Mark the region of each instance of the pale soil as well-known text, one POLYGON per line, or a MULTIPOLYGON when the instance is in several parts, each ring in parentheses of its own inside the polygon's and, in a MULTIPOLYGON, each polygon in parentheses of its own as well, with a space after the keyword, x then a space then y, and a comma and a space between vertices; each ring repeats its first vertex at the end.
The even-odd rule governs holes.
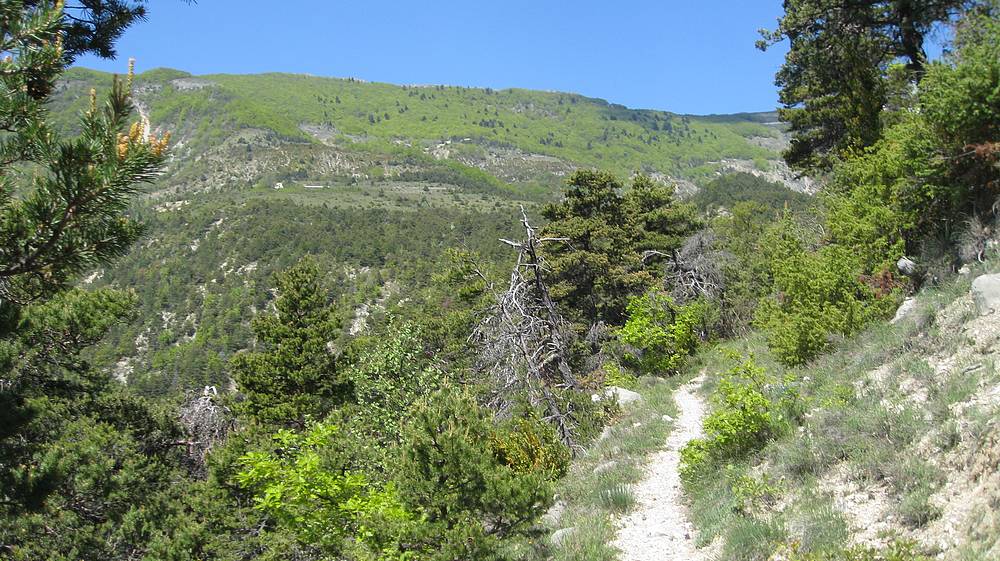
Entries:
MULTIPOLYGON (((820 481, 820 488, 829 494, 849 525, 851 543, 883 548, 896 538, 914 540, 923 549, 946 561, 965 559, 960 551, 965 544, 978 545, 985 554, 981 559, 1000 559, 1000 512, 996 507, 1000 502, 1000 429, 996 420, 1000 411, 1000 387, 994 375, 985 375, 976 390, 967 400, 950 405, 952 422, 956 423, 958 443, 949 451, 940 450, 938 443, 944 428, 927 433, 914 445, 901 453, 923 458, 946 473, 946 480, 929 500, 941 514, 922 528, 907 527, 898 516, 899 498, 892 496, 886 484, 854 480, 845 464, 834 466, 820 481), (982 426, 976 421, 977 417, 992 420, 982 426)), ((923 355, 934 373, 933 378, 939 383, 985 369, 991 370, 1000 358, 1000 314, 977 316, 971 294, 959 298, 938 312, 935 323, 941 331, 961 334, 956 347, 923 355)), ((902 394, 901 400, 919 408, 927 401, 926 380, 917 380, 904 371, 894 379, 893 372, 898 366, 895 361, 883 365, 870 373, 859 389, 875 384, 898 384, 902 394)))
POLYGON ((651 461, 646 467, 646 477, 635 487, 636 506, 632 512, 620 521, 618 535, 613 545, 621 551, 620 560, 625 561, 700 561, 710 559, 709 551, 698 549, 695 544, 695 531, 687 516, 679 474, 680 450, 688 441, 701 435, 705 404, 696 392, 704 380, 702 375, 676 390, 674 397, 680 413, 664 449, 653 456, 651 461))

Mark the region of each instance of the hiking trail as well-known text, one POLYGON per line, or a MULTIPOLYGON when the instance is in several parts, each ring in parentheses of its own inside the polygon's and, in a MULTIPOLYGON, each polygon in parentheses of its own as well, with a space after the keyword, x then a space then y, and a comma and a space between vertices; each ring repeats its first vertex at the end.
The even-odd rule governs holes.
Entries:
POLYGON ((675 390, 674 397, 679 410, 679 416, 664 448, 653 456, 645 468, 646 476, 634 489, 637 504, 630 513, 619 521, 619 531, 613 545, 621 551, 620 561, 707 561, 710 557, 711 547, 700 550, 695 545, 695 531, 688 518, 679 474, 680 450, 689 440, 701 436, 705 404, 697 392, 704 380, 704 373, 675 390))

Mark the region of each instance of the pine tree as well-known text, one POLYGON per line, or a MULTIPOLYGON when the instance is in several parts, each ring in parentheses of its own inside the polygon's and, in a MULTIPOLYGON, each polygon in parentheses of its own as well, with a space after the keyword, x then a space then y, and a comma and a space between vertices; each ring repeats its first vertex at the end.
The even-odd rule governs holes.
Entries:
POLYGON ((314 259, 308 256, 289 269, 276 275, 277 296, 274 313, 260 316, 252 324, 260 350, 238 354, 231 360, 231 372, 245 398, 238 406, 243 414, 263 423, 302 427, 309 416, 318 419, 333 406, 346 400, 350 395, 350 386, 344 374, 338 370, 337 360, 329 344, 340 328, 340 323, 320 284, 320 272, 314 259))
POLYGON ((480 407, 471 397, 453 389, 445 389, 434 393, 411 410, 410 419, 406 429, 395 483, 403 504, 418 516, 419 524, 411 525, 407 531, 410 535, 400 539, 404 549, 419 548, 427 552, 418 559, 439 560, 494 558, 502 539, 527 533, 538 518, 552 503, 552 486, 544 470, 518 470, 504 463, 493 444, 498 435, 489 412, 480 407))
POLYGON ((0 142, 0 161, 3 171, 0 188, 0 309, 48 296, 63 289, 74 274, 122 255, 142 231, 137 222, 123 215, 129 201, 140 183, 151 181, 161 170, 168 137, 156 138, 140 123, 134 123, 125 134, 126 124, 133 110, 130 94, 132 69, 125 83, 116 79, 104 106, 98 108, 96 92, 91 91, 91 108, 80 119, 81 136, 72 140, 62 140, 46 122, 45 104, 65 66, 62 43, 60 4, 22 11, 21 2, 7 1, 0 3, 0 23, 3 27, 3 51, 13 53, 0 63, 0 81, 6 94, 0 97, 0 128, 11 133, 0 142))
POLYGON ((569 180, 562 202, 546 206, 542 215, 551 222, 542 230, 545 237, 566 238, 565 244, 549 243, 545 250, 553 298, 563 306, 566 316, 587 326, 601 321, 621 326, 630 296, 642 294, 654 286, 658 275, 656 255, 669 253, 698 228, 693 207, 675 202, 672 188, 658 184, 644 176, 638 176, 627 193, 617 178, 607 172, 583 170, 574 174, 569 180))
POLYGON ((124 212, 140 183, 152 180, 162 168, 168 138, 151 136, 142 124, 126 125, 133 109, 130 97, 132 69, 126 81, 116 80, 103 105, 98 107, 97 92, 91 92, 91 108, 80 117, 80 137, 64 140, 47 122, 46 104, 69 60, 64 44, 64 10, 61 2, 0 0, 0 50, 8 54, 0 63, 0 127, 5 133, 0 141, 0 406, 0 469, 0 508, 11 513, 39 507, 58 481, 58 470, 39 456, 55 427, 36 423, 43 401, 54 396, 69 400, 93 390, 101 381, 77 355, 128 313, 132 298, 125 293, 66 291, 76 275, 95 265, 106 264, 125 252, 143 229, 124 212), (40 431, 34 439, 24 433, 33 426, 40 431))
POLYGON ((901 62, 905 81, 916 83, 923 77, 926 64, 925 42, 935 25, 952 20, 960 12, 971 7, 989 3, 978 0, 786 0, 785 11, 774 31, 762 30, 758 48, 764 49, 788 39, 791 47, 783 65, 776 76, 776 84, 780 87, 781 119, 791 124, 793 140, 784 157, 792 167, 808 171, 827 171, 837 157, 868 147, 880 138, 883 122, 882 108, 888 103, 892 88, 888 74, 895 63, 901 62))

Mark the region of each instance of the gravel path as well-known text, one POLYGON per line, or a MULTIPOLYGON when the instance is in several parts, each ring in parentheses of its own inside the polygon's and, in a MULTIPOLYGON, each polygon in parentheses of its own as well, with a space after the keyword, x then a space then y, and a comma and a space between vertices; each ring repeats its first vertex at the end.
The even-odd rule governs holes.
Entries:
POLYGON ((656 454, 646 468, 646 478, 634 488, 637 505, 632 512, 620 521, 620 528, 614 546, 622 552, 619 558, 623 561, 702 561, 708 559, 708 552, 696 548, 694 540, 694 530, 687 518, 679 472, 680 450, 688 441, 701 435, 701 426, 705 405, 696 392, 703 381, 703 375, 678 388, 674 396, 680 412, 673 431, 667 440, 665 448, 656 454))

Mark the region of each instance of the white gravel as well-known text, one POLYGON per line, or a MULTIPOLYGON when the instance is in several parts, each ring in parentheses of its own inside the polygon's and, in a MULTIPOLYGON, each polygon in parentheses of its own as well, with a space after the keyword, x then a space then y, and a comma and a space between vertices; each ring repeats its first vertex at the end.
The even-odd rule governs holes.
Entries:
POLYGON ((701 561, 709 559, 709 551, 696 549, 694 529, 688 519, 679 474, 680 449, 690 440, 701 435, 705 406, 702 400, 696 393, 704 378, 700 376, 676 390, 675 397, 680 413, 664 449, 654 455, 646 468, 646 477, 635 488, 636 506, 631 513, 620 521, 620 527, 614 546, 621 551, 620 561, 701 561))

